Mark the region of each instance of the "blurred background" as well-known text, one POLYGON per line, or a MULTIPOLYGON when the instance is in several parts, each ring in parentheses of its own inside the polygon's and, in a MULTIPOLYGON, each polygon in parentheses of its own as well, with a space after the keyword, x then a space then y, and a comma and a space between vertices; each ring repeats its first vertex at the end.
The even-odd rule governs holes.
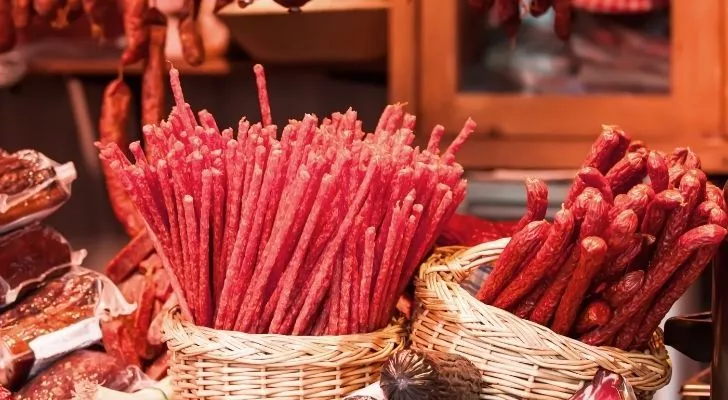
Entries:
MULTIPOLYGON (((726 0, 573 0, 573 32, 567 43, 553 35, 553 15, 524 19, 516 38, 509 37, 491 18, 470 6, 467 0, 313 0, 294 14, 270 0, 259 0, 244 9, 232 4, 213 16, 213 1, 204 2, 199 22, 208 59, 201 66, 191 67, 183 63, 174 21, 170 24, 165 56, 180 69, 186 98, 193 108, 211 110, 221 126, 235 126, 242 115, 260 118, 252 65, 262 63, 266 68, 274 121, 280 125, 307 112, 321 116, 353 107, 370 130, 388 103, 406 102, 408 111, 418 116, 418 128, 425 138, 435 124, 444 124, 449 134, 456 134, 468 116, 479 126, 458 157, 469 173, 469 192, 463 211, 494 220, 518 218, 525 206, 522 177, 535 176, 550 181, 553 210, 559 209, 568 182, 603 124, 617 124, 655 149, 664 150, 689 145, 702 157, 703 167, 719 185, 728 171, 728 109, 726 0)), ((88 23, 82 18, 62 29, 38 25, 24 30, 14 51, 0 55, 0 147, 10 150, 33 147, 59 162, 73 161, 79 173, 70 202, 48 221, 78 247, 91 249, 87 266, 101 268, 128 240, 111 212, 93 142, 96 138, 101 96, 106 84, 117 75, 120 50, 124 47, 120 13, 109 12, 103 44, 90 37, 88 23)), ((704 367, 674 352, 675 369, 672 384, 658 393, 659 400, 681 398, 681 386, 704 367)), ((673 315, 702 311, 710 308, 710 282, 708 276, 675 306, 673 315)), ((134 66, 125 70, 125 78, 136 93, 135 115, 128 129, 130 141, 139 139, 140 67, 134 66)), ((158 7, 174 9, 176 0, 158 0, 158 7)))

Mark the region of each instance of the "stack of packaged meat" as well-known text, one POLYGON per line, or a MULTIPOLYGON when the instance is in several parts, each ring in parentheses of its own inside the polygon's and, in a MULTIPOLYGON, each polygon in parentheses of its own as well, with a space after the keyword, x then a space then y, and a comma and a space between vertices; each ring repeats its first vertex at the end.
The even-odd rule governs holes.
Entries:
MULTIPOLYGON (((114 390, 131 391, 150 384, 138 361, 128 357, 126 349, 153 352, 142 345, 128 346, 106 339, 106 332, 119 332, 119 321, 139 322, 131 318, 142 299, 128 290, 120 291, 113 281, 102 274, 80 267, 86 255, 86 250, 74 250, 62 234, 41 222, 69 200, 76 172, 72 163, 60 164, 33 150, 22 150, 12 153, 0 150, 0 398, 12 398, 18 400, 37 400, 71 399, 77 379, 97 383, 114 390), (108 343, 105 353, 100 351, 108 343), (84 350, 96 346, 98 350, 84 350)), ((153 271, 154 260, 150 260, 148 270, 153 271)))

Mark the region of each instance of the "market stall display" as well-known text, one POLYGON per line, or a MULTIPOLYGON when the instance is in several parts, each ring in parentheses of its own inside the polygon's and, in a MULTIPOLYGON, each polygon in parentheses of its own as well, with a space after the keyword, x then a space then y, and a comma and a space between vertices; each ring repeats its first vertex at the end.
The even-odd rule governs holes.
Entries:
POLYGON ((73 163, 60 164, 34 150, 22 150, 11 153, 2 150, 0 154, 0 214, 3 218, 0 234, 0 383, 4 395, 6 388, 16 391, 11 398, 18 400, 71 399, 75 380, 84 377, 96 379, 104 385, 121 390, 132 389, 129 382, 151 382, 139 368, 113 352, 121 347, 113 343, 107 345, 106 352, 82 350, 89 347, 100 347, 107 325, 119 319, 129 319, 137 304, 149 303, 134 297, 127 303, 118 287, 106 276, 81 267, 87 250, 75 250, 63 235, 41 221, 61 207, 71 196, 71 183, 77 178, 73 163))
POLYGON ((689 148, 679 148, 669 155, 647 149, 641 142, 632 141, 621 129, 606 125, 576 175, 562 209, 551 222, 543 220, 542 185, 528 180, 529 209, 511 237, 467 248, 447 247, 438 249, 423 266, 416 280, 416 297, 422 307, 413 324, 413 348, 432 348, 435 335, 439 344, 433 348, 466 356, 478 366, 493 393, 531 398, 561 386, 578 385, 592 379, 599 366, 620 373, 629 382, 633 382, 638 395, 648 395, 669 382, 670 368, 658 325, 672 305, 698 277, 726 236, 726 209, 723 191, 708 181, 701 170, 699 157, 689 148), (506 374, 506 370, 538 365, 541 357, 582 365, 576 375, 552 363, 548 375, 526 376, 506 374), (473 296, 457 284, 468 274, 486 264, 493 264, 492 271, 473 296), (466 349, 473 346, 490 350, 485 358, 466 349), (498 384, 507 375, 513 386, 498 384), (485 332, 504 339, 486 340, 485 332), (456 337, 444 332, 460 332, 456 337), (546 343, 558 343, 557 349, 546 343), (503 354, 500 361, 494 354, 503 354))
MULTIPOLYGON (((436 127, 426 150, 412 148, 414 119, 397 104, 386 108, 374 133, 364 133, 354 111, 333 114, 318 127, 317 118, 310 115, 285 127, 279 141, 271 119, 262 67, 255 66, 263 124, 240 123, 236 139, 231 128, 220 131, 210 113, 201 110, 198 120, 184 100, 175 68, 169 73, 176 105, 166 122, 144 128, 146 151, 136 142, 129 145, 136 162, 132 165, 114 142, 100 146, 102 158, 113 170, 149 226, 151 236, 179 301, 182 318, 201 326, 252 333, 273 333, 281 335, 342 335, 367 332, 383 335, 397 348, 398 328, 384 328, 391 322, 396 302, 442 227, 464 196, 465 186, 461 167, 453 161, 456 153, 475 125, 469 120, 454 143, 440 155, 439 142, 445 128, 436 127)), ((188 332, 194 327, 174 316, 164 330, 170 346, 183 360, 187 344, 171 333, 180 329, 188 332)), ((261 338, 195 328, 200 336, 237 338, 245 347, 261 338)), ((211 354, 198 351, 197 358, 216 359, 211 354)), ((286 336, 266 339, 283 343, 290 341, 286 336)), ((327 347, 337 341, 322 339, 318 345, 327 347)), ((381 353, 386 356, 393 348, 386 345, 381 353)), ((177 361, 182 369, 195 364, 177 361)), ((341 394, 353 386, 335 388, 341 394)), ((251 356, 239 362, 251 363, 251 356)), ((306 358, 287 361, 296 364, 306 358)))

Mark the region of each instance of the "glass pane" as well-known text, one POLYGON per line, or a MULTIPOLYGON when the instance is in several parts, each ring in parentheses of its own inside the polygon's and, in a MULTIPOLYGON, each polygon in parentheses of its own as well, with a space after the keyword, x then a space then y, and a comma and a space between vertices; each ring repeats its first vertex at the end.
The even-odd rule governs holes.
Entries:
POLYGON ((670 92, 669 72, 670 66, 670 24, 669 8, 662 8, 648 12, 617 14, 600 14, 574 9, 571 41, 567 43, 560 41, 552 31, 553 11, 538 18, 524 17, 516 41, 509 39, 503 29, 496 28, 492 16, 481 15, 467 5, 468 0, 460 0, 459 47, 460 65, 460 90, 466 92, 542 94, 586 94, 609 93, 666 94, 670 92))

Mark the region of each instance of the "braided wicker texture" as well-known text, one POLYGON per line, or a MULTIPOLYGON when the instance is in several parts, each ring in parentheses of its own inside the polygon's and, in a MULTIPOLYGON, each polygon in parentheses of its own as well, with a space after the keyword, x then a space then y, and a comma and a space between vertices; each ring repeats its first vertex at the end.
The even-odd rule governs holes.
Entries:
POLYGON ((352 392, 378 380, 381 367, 386 358, 404 347, 406 333, 401 323, 393 324, 382 330, 367 334, 340 336, 309 336, 259 335, 217 330, 197 326, 181 319, 178 309, 173 309, 165 319, 163 327, 163 338, 172 354, 170 369, 176 400, 187 399, 219 400, 282 399, 339 399, 352 392))
POLYGON ((670 381, 671 363, 663 343, 661 331, 655 332, 647 352, 628 352, 610 347, 594 347, 555 333, 545 327, 517 317, 506 311, 481 303, 458 284, 471 272, 482 265, 495 261, 508 242, 507 238, 469 248, 455 247, 440 248, 422 265, 415 283, 418 306, 411 334, 412 347, 418 349, 432 349, 461 355, 471 360, 481 371, 485 387, 480 399, 514 399, 518 398, 538 400, 568 399, 581 387, 591 381, 599 366, 623 375, 632 386, 640 399, 647 399, 670 381))

